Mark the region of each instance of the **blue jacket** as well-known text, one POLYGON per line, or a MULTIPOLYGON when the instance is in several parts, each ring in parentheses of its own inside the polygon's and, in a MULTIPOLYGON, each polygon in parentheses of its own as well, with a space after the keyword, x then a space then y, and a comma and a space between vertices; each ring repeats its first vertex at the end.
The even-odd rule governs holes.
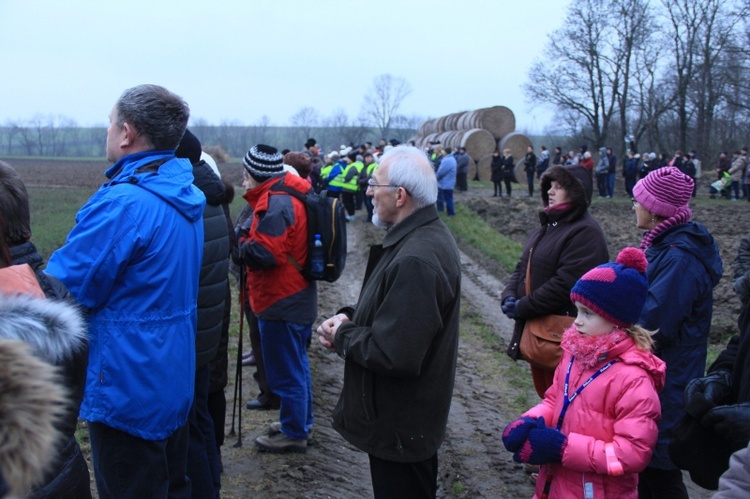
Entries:
POLYGON ((667 364, 666 383, 659 396, 662 408, 662 419, 659 425, 659 436, 656 448, 649 466, 658 469, 676 469, 669 457, 667 447, 673 428, 684 414, 683 403, 684 389, 689 381, 705 375, 707 344, 712 315, 713 289, 723 274, 723 266, 717 247, 711 234, 700 223, 690 222, 669 229, 655 238, 651 246, 645 251, 648 262, 647 276, 649 281, 648 297, 641 314, 639 324, 649 330, 659 330, 654 337, 656 344, 655 353, 667 364))
POLYGON ((436 173, 439 189, 448 190, 453 190, 455 187, 457 168, 457 164, 455 158, 452 154, 449 154, 444 157, 441 162, 436 173))
POLYGON ((186 422, 194 392, 196 309, 204 236, 202 218, 206 198, 193 184, 192 166, 188 159, 175 158, 173 151, 147 151, 123 157, 105 173, 109 179, 80 210, 65 245, 51 256, 46 271, 61 280, 88 313, 89 339, 89 359, 85 392, 80 414, 82 419, 101 423, 147 440, 163 440, 186 422), (166 161, 155 171, 154 161, 166 161))

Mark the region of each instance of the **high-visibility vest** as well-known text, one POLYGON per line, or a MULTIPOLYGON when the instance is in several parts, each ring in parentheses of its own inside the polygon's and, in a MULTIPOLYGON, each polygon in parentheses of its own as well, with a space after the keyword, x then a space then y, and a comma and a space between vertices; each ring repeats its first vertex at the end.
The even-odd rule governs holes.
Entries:
POLYGON ((358 183, 359 175, 364 167, 363 163, 359 162, 354 162, 349 164, 345 171, 344 179, 347 177, 351 176, 348 181, 344 180, 343 187, 344 190, 357 192, 358 188, 358 183), (354 171, 353 173, 352 168, 354 171))
POLYGON ((341 172, 333 179, 329 180, 329 187, 332 187, 342 189, 344 186, 344 181, 346 169, 346 165, 340 161, 335 164, 341 167, 341 172))

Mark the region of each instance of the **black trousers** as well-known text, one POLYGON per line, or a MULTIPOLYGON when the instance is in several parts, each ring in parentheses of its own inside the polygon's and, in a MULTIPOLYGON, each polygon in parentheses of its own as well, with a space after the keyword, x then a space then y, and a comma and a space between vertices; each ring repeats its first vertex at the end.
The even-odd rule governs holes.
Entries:
POLYGON ((103 499, 162 497, 189 499, 191 495, 191 485, 186 473, 188 450, 188 425, 184 425, 166 439, 153 441, 139 438, 101 423, 89 422, 89 430, 93 464, 99 497, 103 499))
POLYGON ((355 202, 357 191, 342 191, 342 201, 346 211, 347 215, 354 216, 355 212, 355 202))
POLYGON ((375 499, 411 499, 436 498, 438 465, 437 452, 432 457, 420 462, 404 463, 383 460, 369 454, 373 491, 375 499))
POLYGON ((689 497, 683 481, 681 470, 677 469, 673 470, 665 470, 653 468, 647 468, 639 474, 638 495, 639 499, 688 499, 689 497))

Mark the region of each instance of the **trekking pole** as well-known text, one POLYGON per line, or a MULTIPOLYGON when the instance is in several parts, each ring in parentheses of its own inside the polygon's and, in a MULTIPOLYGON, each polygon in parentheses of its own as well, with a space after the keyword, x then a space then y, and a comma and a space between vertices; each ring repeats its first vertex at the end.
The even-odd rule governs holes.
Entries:
MULTIPOLYGON (((235 436, 235 415, 237 411, 238 399, 241 405, 242 366, 242 344, 245 303, 245 269, 244 264, 240 264, 240 319, 238 347, 236 361, 235 381, 232 414, 232 425, 228 436, 235 436)), ((240 407, 238 418, 238 442, 233 446, 236 448, 242 447, 241 426, 241 416, 242 412, 240 407)))

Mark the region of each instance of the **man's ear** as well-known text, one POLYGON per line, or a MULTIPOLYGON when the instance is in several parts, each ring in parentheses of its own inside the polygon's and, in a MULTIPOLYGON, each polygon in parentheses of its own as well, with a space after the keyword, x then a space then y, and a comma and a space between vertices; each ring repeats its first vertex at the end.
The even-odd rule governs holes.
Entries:
POLYGON ((400 207, 404 207, 407 202, 408 194, 406 190, 402 187, 397 188, 396 206, 400 208, 400 207))
POLYGON ((122 126, 124 132, 122 140, 120 144, 120 148, 126 149, 134 144, 137 139, 138 134, 135 128, 127 122, 124 122, 122 126))

